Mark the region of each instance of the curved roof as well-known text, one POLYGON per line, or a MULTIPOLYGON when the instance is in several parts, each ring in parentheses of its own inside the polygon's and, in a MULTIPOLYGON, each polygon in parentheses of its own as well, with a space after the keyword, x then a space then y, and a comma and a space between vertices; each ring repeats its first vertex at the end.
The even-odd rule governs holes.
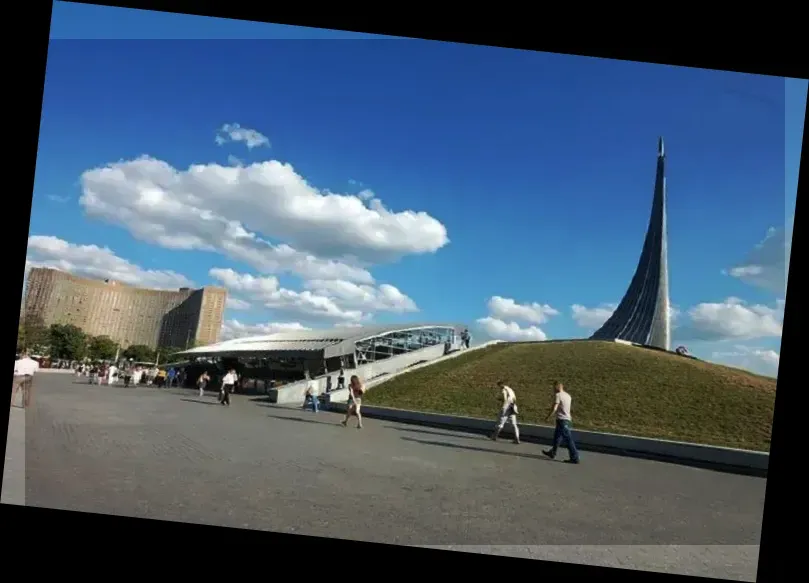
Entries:
POLYGON ((191 349, 178 354, 185 356, 209 356, 250 354, 271 352, 282 353, 294 353, 324 351, 324 358, 353 354, 356 342, 390 333, 429 328, 450 328, 460 331, 466 327, 453 324, 439 323, 423 323, 421 324, 407 324, 336 328, 317 330, 300 330, 280 332, 268 335, 245 337, 191 349))

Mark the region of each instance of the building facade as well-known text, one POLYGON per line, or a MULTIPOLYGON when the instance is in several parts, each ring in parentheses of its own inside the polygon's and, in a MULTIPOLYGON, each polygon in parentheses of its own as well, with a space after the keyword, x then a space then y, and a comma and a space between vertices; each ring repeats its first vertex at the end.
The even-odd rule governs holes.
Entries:
POLYGON ((667 199, 665 169, 665 155, 663 139, 659 138, 657 166, 652 210, 649 224, 639 262, 629 287, 618 307, 605 324, 590 337, 594 340, 623 340, 666 350, 670 350, 671 341, 669 279, 667 256, 667 214, 666 209, 667 199))
POLYGON ((154 348, 159 346, 180 348, 216 342, 221 329, 227 292, 223 288, 207 287, 196 289, 184 288, 174 291, 139 288, 110 280, 97 280, 78 277, 68 273, 48 268, 34 268, 29 273, 25 296, 24 313, 25 319, 35 319, 47 326, 54 324, 73 324, 92 336, 107 335, 124 348, 133 345, 144 345, 154 348))

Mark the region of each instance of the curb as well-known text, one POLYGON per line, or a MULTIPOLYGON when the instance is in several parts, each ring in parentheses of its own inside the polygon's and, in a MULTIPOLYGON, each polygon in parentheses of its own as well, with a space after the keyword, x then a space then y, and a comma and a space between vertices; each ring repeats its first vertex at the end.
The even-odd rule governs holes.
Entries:
MULTIPOLYGON (((577 446, 580 450, 675 463, 723 472, 760 477, 767 477, 769 453, 690 443, 579 430, 573 428, 577 446)), ((494 425, 494 420, 429 413, 363 405, 362 417, 483 434, 491 433, 494 425)), ((554 427, 528 424, 520 424, 520 440, 551 445, 553 437, 554 427)), ((327 405, 328 410, 345 413, 347 407, 346 403, 332 402, 327 405)), ((510 428, 507 424, 503 431, 504 436, 510 435, 510 428)))

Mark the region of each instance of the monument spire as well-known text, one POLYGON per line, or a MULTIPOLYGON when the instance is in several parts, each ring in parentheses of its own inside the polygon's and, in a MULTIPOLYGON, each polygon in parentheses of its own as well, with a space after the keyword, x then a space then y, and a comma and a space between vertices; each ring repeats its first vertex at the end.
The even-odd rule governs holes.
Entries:
POLYGON ((664 140, 661 136, 658 140, 657 168, 651 216, 639 262, 629 287, 618 307, 604 325, 590 337, 594 340, 614 340, 619 339, 639 344, 652 346, 670 351, 670 308, 667 255, 667 234, 665 160, 664 140))

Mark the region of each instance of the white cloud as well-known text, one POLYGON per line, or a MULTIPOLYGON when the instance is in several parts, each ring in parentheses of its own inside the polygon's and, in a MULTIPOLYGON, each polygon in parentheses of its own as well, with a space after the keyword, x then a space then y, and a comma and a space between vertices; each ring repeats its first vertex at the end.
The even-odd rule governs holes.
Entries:
POLYGON ((209 275, 220 282, 230 291, 247 296, 253 301, 262 303, 266 307, 273 309, 281 313, 331 320, 346 321, 355 321, 366 320, 370 318, 370 314, 357 309, 349 309, 341 306, 331 298, 305 290, 300 292, 280 287, 278 280, 274 277, 260 277, 239 273, 231 269, 216 268, 209 270, 209 275))
POLYGON ((611 316, 617 307, 617 304, 606 304, 593 308, 588 308, 578 304, 571 305, 572 316, 577 325, 583 328, 588 329, 595 330, 601 327, 611 316))
POLYGON ((228 164, 232 166, 240 167, 244 165, 242 160, 235 156, 229 154, 228 159, 228 164))
POLYGON ((448 243, 446 227, 424 212, 386 210, 377 197, 367 203, 358 196, 333 194, 313 188, 287 164, 269 161, 238 167, 214 164, 196 165, 183 172, 155 158, 143 157, 86 171, 81 178, 83 192, 80 203, 87 215, 127 229, 138 239, 172 249, 214 251, 266 273, 291 272, 307 279, 343 279, 365 284, 374 282, 371 275, 362 265, 413 254, 434 252, 448 243), (289 244, 272 244, 267 237, 289 244))
POLYGON ((700 340, 743 340, 781 336, 784 307, 783 300, 779 300, 774 307, 759 304, 749 305, 737 298, 728 298, 724 302, 699 304, 688 311, 689 322, 682 332, 684 336, 700 340))
POLYGON ((48 195, 48 199, 54 202, 59 203, 64 203, 70 200, 70 196, 48 195))
POLYGON ((253 129, 245 128, 236 123, 232 124, 224 124, 218 131, 215 140, 218 145, 223 145, 227 143, 238 142, 244 143, 249 150, 258 147, 270 147, 270 140, 264 135, 253 129))
POLYGON ((560 313, 549 305, 536 303, 526 304, 518 304, 515 300, 498 296, 493 296, 488 300, 487 305, 489 312, 489 316, 476 320, 480 327, 486 335, 493 339, 509 341, 542 341, 547 339, 545 332, 535 324, 544 323, 551 317, 560 313), (518 322, 526 322, 534 325, 523 326, 518 322))
POLYGON ((780 295, 785 294, 791 248, 792 228, 770 228, 762 241, 755 246, 744 261, 729 269, 725 273, 740 280, 780 295))
POLYGON ((181 274, 167 270, 150 270, 144 269, 118 256, 110 248, 93 245, 76 245, 52 236, 30 236, 28 242, 28 249, 26 263, 26 271, 32 267, 47 267, 61 270, 78 276, 99 279, 111 279, 139 287, 158 289, 177 289, 181 287, 193 287, 194 283, 181 274))
POLYGON ((246 324, 234 319, 224 321, 221 329, 220 338, 222 341, 245 337, 267 335, 273 334, 279 332, 288 332, 310 329, 297 322, 279 322, 252 324, 246 324))
POLYGON ((247 310, 252 307, 250 303, 244 300, 234 297, 228 296, 226 300, 226 308, 234 310, 247 310))
POLYGON ((776 350, 757 347, 751 347, 743 345, 735 345, 732 350, 718 351, 714 351, 711 356, 712 360, 735 367, 749 370, 756 373, 773 377, 777 375, 780 358, 780 354, 776 350))
POLYGON ((532 326, 522 327, 515 322, 505 322, 499 319, 491 317, 487 317, 476 320, 487 335, 494 339, 510 341, 545 341, 547 337, 543 330, 536 326, 532 326))
POLYGON ((414 301, 395 287, 388 284, 383 284, 376 287, 368 285, 358 285, 351 282, 339 280, 314 280, 305 282, 304 287, 318 295, 331 298, 343 306, 355 308, 368 312, 379 311, 401 313, 419 311, 414 301))
POLYGON ((489 313, 494 319, 540 324, 544 323, 551 317, 559 314, 559 312, 550 306, 537 303, 525 304, 518 304, 515 300, 498 296, 493 296, 488 302, 489 313))

